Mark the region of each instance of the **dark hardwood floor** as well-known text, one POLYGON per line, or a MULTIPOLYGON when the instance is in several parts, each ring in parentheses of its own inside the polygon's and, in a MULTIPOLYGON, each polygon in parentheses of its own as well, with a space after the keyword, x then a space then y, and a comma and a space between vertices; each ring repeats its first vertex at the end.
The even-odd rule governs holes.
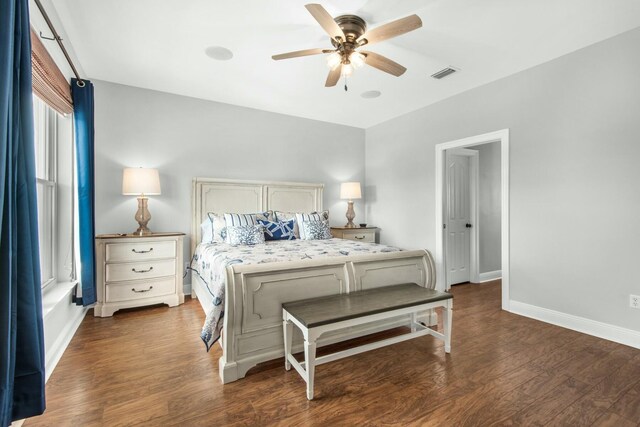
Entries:
MULTIPOLYGON (((198 335, 204 318, 198 301, 192 300, 177 308, 156 307, 118 312, 111 318, 94 318, 91 312, 85 319, 47 384, 47 410, 43 416, 27 420, 25 426, 100 426, 149 425, 153 426, 242 425, 419 425, 460 426, 465 425, 640 426, 640 350, 500 311, 500 282, 469 284, 454 287, 454 311, 452 353, 445 356, 441 341, 426 336, 317 367, 315 401, 306 401, 304 382, 294 370, 285 372, 282 359, 255 367, 244 379, 224 386, 219 383, 217 362, 222 350, 217 345, 207 354, 198 335)), ((402 331, 393 331, 376 335, 376 339, 402 331)))

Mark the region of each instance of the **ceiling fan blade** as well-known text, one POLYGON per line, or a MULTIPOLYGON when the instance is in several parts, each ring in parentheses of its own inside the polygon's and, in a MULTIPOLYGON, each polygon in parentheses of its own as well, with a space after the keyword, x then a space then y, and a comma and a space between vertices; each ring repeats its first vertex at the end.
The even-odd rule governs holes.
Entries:
POLYGON ((322 27, 333 39, 340 37, 342 41, 346 40, 345 36, 342 30, 329 13, 319 4, 308 4, 304 6, 322 27))
POLYGON ((333 50, 329 50, 320 48, 314 49, 309 49, 285 53, 271 56, 273 60, 279 60, 307 56, 333 52, 333 50))
POLYGON ((406 70, 406 68, 399 64, 381 55, 372 52, 362 51, 359 52, 366 56, 365 61, 366 64, 385 72, 393 75, 397 77, 402 75, 406 70))
POLYGON ((422 22, 419 16, 414 14, 377 27, 367 32, 358 39, 358 42, 362 42, 366 38, 366 44, 376 43, 416 30, 422 26, 422 22))
POLYGON ((341 70, 342 66, 340 65, 334 69, 330 70, 325 85, 325 87, 332 87, 336 85, 340 78, 341 74, 341 70))

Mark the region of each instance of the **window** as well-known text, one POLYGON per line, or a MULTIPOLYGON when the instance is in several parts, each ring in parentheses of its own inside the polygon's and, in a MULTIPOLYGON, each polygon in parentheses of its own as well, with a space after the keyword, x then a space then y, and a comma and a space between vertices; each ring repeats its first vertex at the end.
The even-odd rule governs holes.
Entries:
POLYGON ((56 171, 57 157, 57 145, 56 112, 34 95, 34 131, 36 166, 39 243, 40 252, 41 282, 42 289, 56 281, 56 236, 57 175, 56 171))

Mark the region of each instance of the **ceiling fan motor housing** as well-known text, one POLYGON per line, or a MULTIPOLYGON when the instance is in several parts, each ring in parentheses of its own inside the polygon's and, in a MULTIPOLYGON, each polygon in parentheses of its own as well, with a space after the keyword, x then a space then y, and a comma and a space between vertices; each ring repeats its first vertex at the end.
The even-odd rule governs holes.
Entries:
MULTIPOLYGON (((345 35, 346 39, 344 42, 352 44, 355 44, 357 39, 363 35, 366 31, 367 26, 365 21, 361 18, 355 15, 343 15, 333 18, 342 30, 345 35)), ((336 45, 335 41, 333 39, 332 42, 336 45)))

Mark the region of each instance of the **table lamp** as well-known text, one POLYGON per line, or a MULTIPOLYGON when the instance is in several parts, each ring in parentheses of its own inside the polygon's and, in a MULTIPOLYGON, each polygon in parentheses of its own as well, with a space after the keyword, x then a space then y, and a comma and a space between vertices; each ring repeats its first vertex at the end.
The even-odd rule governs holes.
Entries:
POLYGON ((348 199, 348 208, 346 213, 346 217, 348 221, 344 228, 357 228, 353 221, 356 215, 353 206, 353 199, 361 199, 361 189, 360 182, 347 182, 341 184, 340 195, 340 199, 348 199))
POLYGON ((124 168, 123 173, 122 195, 133 195, 137 196, 138 204, 138 209, 134 217, 140 226, 133 234, 142 236, 152 234, 147 225, 151 218, 148 208, 148 195, 160 195, 161 193, 159 174, 157 169, 143 168, 124 168))

